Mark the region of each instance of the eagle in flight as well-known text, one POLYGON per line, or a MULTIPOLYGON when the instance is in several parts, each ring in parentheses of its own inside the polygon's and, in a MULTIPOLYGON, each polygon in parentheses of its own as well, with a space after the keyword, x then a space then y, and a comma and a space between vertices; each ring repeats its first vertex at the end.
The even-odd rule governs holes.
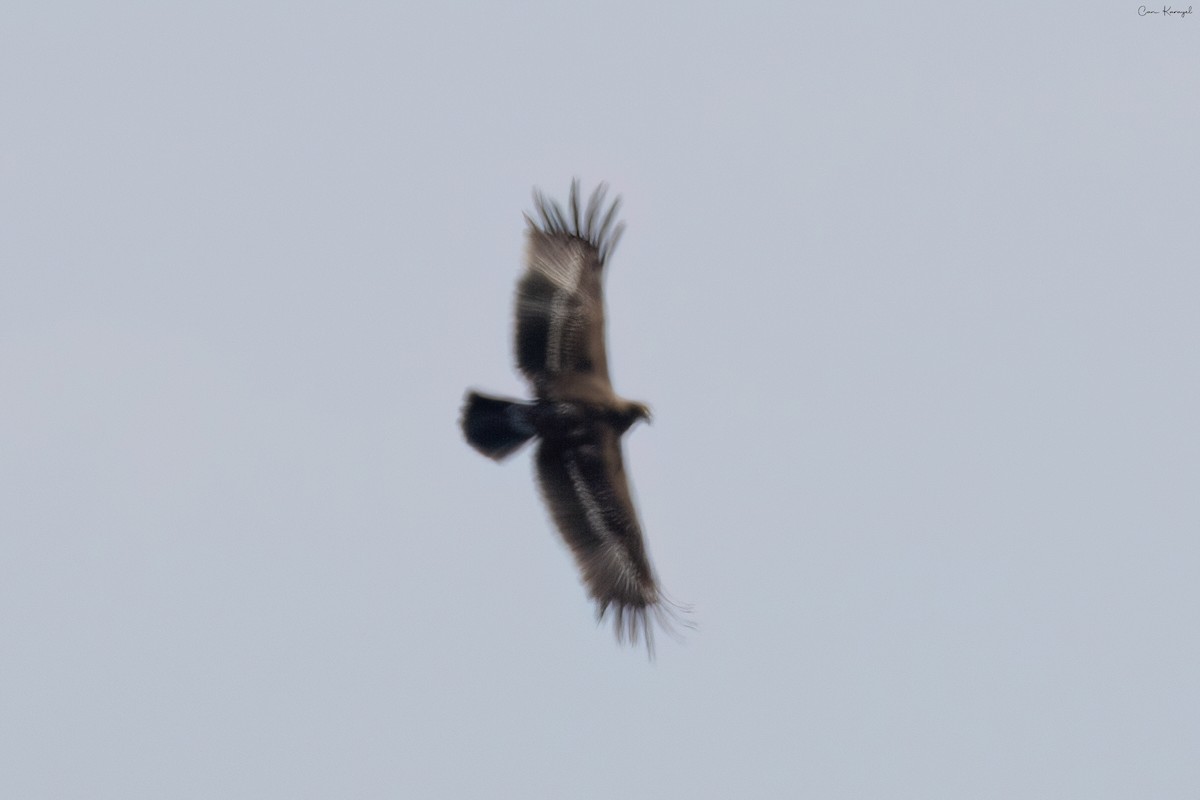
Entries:
POLYGON ((517 284, 515 340, 516 364, 531 386, 534 398, 531 403, 467 391, 461 422, 468 443, 484 455, 500 462, 532 439, 537 439, 536 472, 541 492, 558 529, 575 558, 600 621, 612 609, 618 640, 636 644, 640 637, 653 654, 653 622, 668 630, 676 608, 663 594, 649 561, 622 460, 621 437, 634 423, 651 418, 647 405, 617 397, 611 385, 606 354, 602 272, 625 226, 616 222, 620 198, 605 209, 605 185, 599 185, 581 213, 577 180, 572 183, 567 210, 535 190, 536 220, 529 217, 525 272, 517 284))

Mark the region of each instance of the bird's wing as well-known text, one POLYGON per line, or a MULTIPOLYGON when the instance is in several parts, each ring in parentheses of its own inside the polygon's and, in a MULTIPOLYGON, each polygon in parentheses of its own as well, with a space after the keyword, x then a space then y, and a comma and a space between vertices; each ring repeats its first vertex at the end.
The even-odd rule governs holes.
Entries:
POLYGON ((674 606, 662 595, 649 562, 622 461, 619 433, 607 423, 594 421, 574 427, 571 438, 543 439, 536 455, 537 473, 541 490, 558 529, 574 555, 587 590, 596 603, 598 620, 611 608, 614 613, 618 640, 634 642, 643 637, 650 652, 653 646, 651 617, 661 626, 670 630, 674 606))
POLYGON ((586 387, 589 391, 611 393, 605 342, 605 318, 601 278, 604 266, 624 228, 615 221, 620 199, 604 209, 605 186, 601 185, 591 197, 581 216, 578 182, 573 182, 567 211, 536 191, 534 197, 539 220, 526 217, 529 225, 525 272, 517 286, 515 346, 518 368, 532 384, 538 397, 565 397, 568 387, 586 387))

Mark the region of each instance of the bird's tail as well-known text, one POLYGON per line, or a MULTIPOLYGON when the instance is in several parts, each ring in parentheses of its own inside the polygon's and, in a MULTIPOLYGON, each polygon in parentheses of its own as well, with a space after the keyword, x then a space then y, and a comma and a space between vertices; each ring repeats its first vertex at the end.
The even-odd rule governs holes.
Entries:
POLYGON ((531 418, 532 404, 513 400, 491 397, 470 390, 466 395, 461 422, 463 432, 469 444, 483 455, 498 461, 512 454, 537 433, 531 418))

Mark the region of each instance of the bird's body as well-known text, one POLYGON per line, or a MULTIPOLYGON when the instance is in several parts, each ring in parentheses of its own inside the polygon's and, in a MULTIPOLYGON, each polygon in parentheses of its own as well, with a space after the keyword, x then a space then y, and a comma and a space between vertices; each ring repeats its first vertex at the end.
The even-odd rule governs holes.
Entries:
POLYGON ((525 217, 529 225, 526 269, 517 287, 515 345, 517 366, 530 383, 535 398, 531 403, 468 392, 461 425, 469 444, 495 461, 505 458, 534 437, 539 441, 535 458, 539 486, 559 532, 572 551, 600 618, 612 609, 619 639, 644 637, 648 648, 652 647, 652 618, 666 625, 672 607, 659 588, 648 559, 623 464, 620 438, 636 421, 649 418, 648 406, 616 396, 608 374, 602 282, 602 271, 624 227, 614 223, 620 200, 603 210, 604 187, 594 192, 581 218, 577 183, 572 184, 568 212, 535 192, 538 221, 525 217))

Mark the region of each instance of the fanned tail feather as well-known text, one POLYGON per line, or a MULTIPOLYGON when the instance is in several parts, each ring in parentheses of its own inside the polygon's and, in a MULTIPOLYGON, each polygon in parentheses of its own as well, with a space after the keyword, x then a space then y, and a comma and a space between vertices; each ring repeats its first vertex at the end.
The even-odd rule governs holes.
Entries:
POLYGON ((483 455, 498 461, 512 454, 533 437, 536 431, 531 419, 532 404, 484 395, 470 390, 466 395, 461 422, 463 432, 469 444, 483 455))

